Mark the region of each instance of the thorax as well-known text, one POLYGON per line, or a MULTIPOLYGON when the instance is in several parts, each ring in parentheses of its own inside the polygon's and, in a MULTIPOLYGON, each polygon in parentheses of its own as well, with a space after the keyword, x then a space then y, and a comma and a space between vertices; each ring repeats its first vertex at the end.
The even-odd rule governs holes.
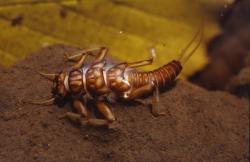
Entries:
POLYGON ((91 96, 100 96, 108 94, 110 91, 108 86, 107 83, 106 77, 105 62, 99 62, 90 66, 86 71, 85 77, 86 79, 86 89, 91 96))

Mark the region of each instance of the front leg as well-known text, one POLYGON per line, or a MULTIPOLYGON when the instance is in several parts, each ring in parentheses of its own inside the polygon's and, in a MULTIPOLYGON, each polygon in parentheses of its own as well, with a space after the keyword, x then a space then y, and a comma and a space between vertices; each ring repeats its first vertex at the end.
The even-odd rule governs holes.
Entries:
POLYGON ((115 118, 112 112, 108 106, 107 104, 106 104, 102 101, 95 101, 95 105, 105 118, 109 123, 113 123, 115 120, 115 118))
POLYGON ((98 51, 99 51, 104 47, 96 47, 98 48, 94 48, 85 50, 80 50, 76 52, 72 55, 71 56, 66 52, 64 53, 64 57, 66 61, 73 62, 78 62, 80 60, 81 56, 86 55, 96 56, 98 54, 93 54, 96 53, 98 51))
POLYGON ((104 103, 100 101, 96 101, 95 104, 95 105, 102 114, 104 115, 105 119, 103 119, 89 118, 88 112, 87 110, 80 100, 74 100, 73 103, 73 107, 76 109, 77 113, 67 112, 64 116, 73 122, 78 123, 83 126, 84 125, 101 126, 109 126, 115 119, 113 114, 110 110, 108 106, 104 103))
POLYGON ((94 59, 94 62, 93 63, 101 62, 106 56, 108 51, 108 48, 104 47, 102 47, 99 52, 94 59))
POLYGON ((73 101, 73 106, 76 110, 78 114, 80 114, 82 117, 87 118, 89 117, 88 112, 86 108, 81 101, 76 99, 76 100, 73 101))
MULTIPOLYGON (((104 47, 102 47, 99 52, 94 59, 94 62, 93 63, 101 62, 105 57, 107 55, 108 49, 104 47)), ((82 67, 86 58, 88 55, 87 53, 81 56, 79 61, 73 65, 73 69, 77 69, 82 67)))
POLYGON ((65 113, 66 114, 62 117, 65 117, 72 121, 76 123, 79 123, 83 120, 81 119, 85 119, 85 120, 89 118, 89 114, 86 108, 80 100, 76 99, 77 100, 74 100, 72 104, 74 109, 78 112, 76 113, 69 112, 65 113))
POLYGON ((64 113, 66 114, 60 118, 66 118, 73 122, 82 125, 80 126, 85 126, 89 125, 94 126, 109 126, 110 122, 107 120, 103 119, 89 118, 88 119, 81 117, 83 116, 77 113, 70 112, 66 112, 68 113, 64 113))
MULTIPOLYGON (((95 101, 95 105, 105 118, 106 119, 97 119, 93 118, 85 120, 83 119, 78 118, 77 120, 79 121, 81 125, 85 125, 98 126, 107 126, 109 127, 115 120, 115 118, 109 107, 103 102, 101 101, 95 101)), ((75 119, 75 116, 74 117, 75 119)))
POLYGON ((99 111, 103 115, 105 119, 96 119, 88 120, 88 124, 96 126, 110 126, 115 120, 115 118, 109 107, 102 101, 95 101, 95 105, 96 107, 99 111))
POLYGON ((82 67, 87 56, 88 55, 82 55, 79 61, 75 63, 72 67, 74 69, 78 69, 82 67))
POLYGON ((69 56, 66 52, 64 56, 66 60, 67 61, 76 62, 72 67, 73 69, 77 69, 82 67, 83 66, 86 59, 88 55, 90 55, 95 56, 94 61, 94 63, 99 62, 100 62, 104 59, 107 54, 108 49, 105 47, 101 47, 97 50, 100 51, 95 55, 91 52, 93 51, 88 51, 82 50, 84 51, 79 51, 79 53, 72 56, 69 56))

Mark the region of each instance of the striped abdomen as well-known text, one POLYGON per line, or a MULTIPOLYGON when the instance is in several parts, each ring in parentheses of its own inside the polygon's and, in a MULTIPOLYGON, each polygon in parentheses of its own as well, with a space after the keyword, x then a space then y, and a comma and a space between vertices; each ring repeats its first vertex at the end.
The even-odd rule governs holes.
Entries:
POLYGON ((159 88, 160 87, 166 87, 169 83, 173 82, 178 75, 181 71, 182 70, 182 66, 180 62, 175 60, 174 60, 169 63, 155 70, 147 72, 140 72, 132 71, 128 73, 128 80, 131 85, 135 88, 138 88, 149 83, 153 82, 157 84, 159 88))

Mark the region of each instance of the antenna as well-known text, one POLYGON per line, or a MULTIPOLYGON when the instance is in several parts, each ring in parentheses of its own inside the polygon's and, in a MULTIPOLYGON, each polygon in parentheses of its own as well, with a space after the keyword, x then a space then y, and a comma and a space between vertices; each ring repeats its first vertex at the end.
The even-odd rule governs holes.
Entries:
POLYGON ((178 60, 180 61, 183 66, 189 58, 194 54, 200 45, 202 41, 204 33, 204 23, 202 22, 198 30, 194 36, 191 40, 182 51, 178 60), (187 52, 190 47, 194 42, 198 37, 198 41, 196 45, 191 51, 192 52, 187 53, 187 52))

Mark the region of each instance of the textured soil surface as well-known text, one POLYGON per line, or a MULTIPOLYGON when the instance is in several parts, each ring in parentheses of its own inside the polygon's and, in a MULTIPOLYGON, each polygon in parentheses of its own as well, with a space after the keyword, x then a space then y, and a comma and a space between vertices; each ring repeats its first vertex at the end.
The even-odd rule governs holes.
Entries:
POLYGON ((51 162, 57 162, 120 161, 144 161, 148 162, 159 161, 223 161, 227 162, 244 161, 248 161, 249 157, 249 102, 245 99, 241 99, 224 92, 209 92, 188 82, 180 81, 171 89, 161 94, 161 98, 160 108, 166 112, 166 116, 156 118, 151 115, 149 107, 150 98, 141 101, 131 105, 118 104, 111 104, 117 120, 112 129, 85 127, 81 127, 65 119, 59 119, 66 111, 70 111, 70 104, 60 107, 56 105, 48 106, 42 106, 23 104, 22 99, 32 99, 49 98, 51 83, 39 76, 35 71, 49 71, 47 72, 59 71, 63 66, 63 51, 69 51, 70 52, 75 50, 74 48, 57 45, 53 47, 43 49, 37 53, 32 55, 22 62, 10 69, 0 69, 1 74, 0 81, 0 155, 0 162, 27 162, 31 161, 38 162, 42 161, 51 162))

